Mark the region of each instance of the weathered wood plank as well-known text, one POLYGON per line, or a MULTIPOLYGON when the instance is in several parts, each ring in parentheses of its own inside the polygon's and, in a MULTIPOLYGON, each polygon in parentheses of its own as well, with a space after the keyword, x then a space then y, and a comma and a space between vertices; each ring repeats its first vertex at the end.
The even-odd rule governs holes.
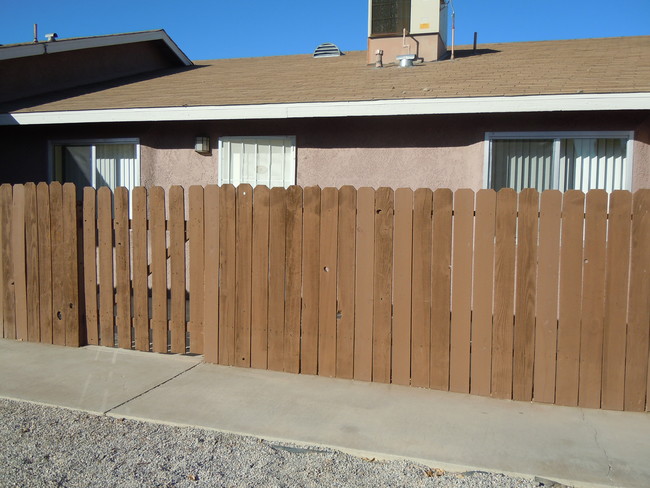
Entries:
POLYGON ((268 364, 268 347, 267 326, 268 322, 269 266, 269 220, 270 192, 267 186, 256 186, 254 190, 252 252, 251 327, 251 368, 266 369, 268 364))
MULTIPOLYGON (((53 320, 53 344, 60 345, 65 345, 65 326, 64 313, 65 315, 64 279, 66 271, 64 265, 64 256, 63 201, 63 194, 62 185, 57 182, 53 182, 50 186, 51 237, 52 241, 52 274, 53 304, 52 308, 53 320)), ((113 346, 112 326, 110 342, 101 342, 101 345, 113 346)), ((110 320, 112 320, 112 303, 110 309, 110 320)), ((110 274, 111 282, 111 297, 112 295, 112 274, 110 274)), ((110 212, 109 214, 109 236, 110 234, 110 212)), ((110 205, 110 193, 109 195, 109 207, 110 205)), ((109 245, 113 241, 109 240, 109 245)), ((108 273, 112 273, 112 269, 108 273)))
POLYGON ((236 263, 235 314, 234 343, 235 350, 234 365, 241 367, 251 367, 251 316, 252 294, 252 247, 253 217, 253 188, 247 184, 237 186, 236 193, 236 263))
POLYGON ((11 185, 3 183, 0 187, 0 233, 2 256, 2 308, 3 338, 10 339, 16 339, 15 314, 15 287, 13 263, 13 257, 11 241, 11 227, 13 203, 13 190, 11 185))
POLYGON ((77 195, 75 185, 67 182, 63 187, 63 218, 65 273, 64 282, 65 332, 65 346, 78 347, 82 344, 79 302, 79 272, 78 265, 79 261, 78 228, 77 195))
POLYGON ((26 269, 25 234, 25 189, 24 185, 14 185, 13 190, 13 204, 11 230, 11 238, 14 273, 16 309, 16 339, 24 341, 28 340, 27 292, 26 269))
POLYGON ((337 268, 338 272, 337 295, 338 308, 337 313, 337 341, 336 364, 336 376, 341 378, 352 379, 354 375, 354 326, 355 296, 355 239, 357 194, 355 189, 350 186, 344 186, 339 191, 338 236, 338 261, 337 268))
MULTIPOLYGON (((98 303, 97 246, 97 213, 96 190, 91 187, 85 187, 83 191, 83 247, 84 285, 86 329, 86 340, 89 345, 99 345, 98 303)), ((46 232, 45 228, 49 226, 49 203, 47 207, 48 221, 43 223, 42 234, 46 232)), ((43 208, 39 210, 39 219, 42 212, 45 212, 45 200, 43 200, 43 208)), ((51 281, 51 263, 49 275, 51 281)), ((48 252, 43 249, 43 256, 48 252)), ((50 262, 51 260, 51 249, 50 251, 50 262)), ((50 300, 50 311, 51 309, 51 298, 50 300)))
POLYGON ((502 189, 497 194, 495 232, 494 308, 492 354, 492 369, 491 396, 498 398, 508 399, 512 398, 513 362, 514 289, 516 249, 515 245, 517 220, 517 193, 511 189, 502 189))
POLYGON ((132 192, 132 223, 133 275, 133 304, 134 314, 133 321, 135 337, 135 349, 142 351, 150 351, 149 322, 149 297, 148 274, 148 243, 147 220, 147 190, 143 187, 135 187, 132 192))
POLYGON ((35 298, 39 296, 39 263, 38 248, 39 244, 37 203, 36 186, 34 183, 25 183, 25 236, 26 258, 26 276, 27 280, 26 287, 28 300, 27 303, 27 340, 31 342, 40 342, 40 313, 39 300, 35 298))
POLYGON ((373 327, 373 289, 374 277, 375 191, 371 188, 364 187, 359 189, 357 193, 356 253, 355 304, 355 333, 354 356, 354 380, 372 381, 373 327))
POLYGON ((116 323, 118 334, 118 347, 131 350, 132 341, 131 332, 131 287, 130 254, 129 215, 129 197, 128 190, 123 187, 117 187, 114 192, 114 200, 115 266, 116 312, 116 323))
POLYGON ((204 199, 202 186, 192 185, 189 189, 189 219, 188 223, 189 245, 189 275, 190 321, 188 325, 190 336, 190 352, 197 354, 203 354, 204 333, 203 324, 204 300, 204 226, 204 199))
POLYGON ((298 186, 290 186, 287 191, 286 208, 286 232, 285 236, 286 274, 284 341, 284 372, 300 373, 301 314, 302 262, 302 221, 303 195, 302 188, 298 186))
POLYGON ((336 349, 337 341, 336 332, 337 296, 336 284, 337 272, 338 207, 338 190, 334 188, 324 188, 321 193, 320 261, 319 294, 319 360, 318 375, 334 377, 336 373, 336 349))
POLYGON ((285 252, 286 242, 285 236, 286 222, 286 192, 284 188, 277 187, 270 190, 269 264, 268 347, 268 368, 277 371, 282 371, 284 366, 284 309, 286 256, 285 252))
POLYGON ((204 290, 203 333, 204 341, 203 346, 205 362, 217 363, 219 359, 219 275, 220 247, 220 188, 216 185, 207 185, 204 190, 204 222, 210 223, 205 228, 204 263, 205 267, 204 278, 204 290))
POLYGON ((474 250, 475 254, 473 271, 474 275, 473 288, 473 306, 471 335, 472 339, 471 352, 471 393, 489 397, 491 390, 492 342, 494 275, 496 203, 496 193, 492 190, 480 190, 476 195, 476 209, 474 243, 474 250))
MULTIPOLYGON (((40 341, 51 345, 53 332, 52 313, 52 255, 50 209, 49 184, 42 182, 37 185, 38 229, 39 280, 40 341)), ((97 317, 95 300, 95 315, 85 320, 95 325, 95 340, 93 344, 97 344, 97 317)), ((96 286, 96 269, 93 284, 96 286)), ((95 251, 93 247, 93 259, 95 259, 95 251)), ((93 227, 96 220, 93 214, 93 227)))
POLYGON ((563 196, 560 260, 559 319, 557 337, 557 366, 555 403, 561 405, 574 406, 578 405, 578 396, 580 353, 580 337, 582 290, 583 238, 585 203, 585 197, 581 191, 569 190, 563 196))
POLYGON ((236 253, 236 231, 235 227, 236 209, 236 191, 233 185, 223 185, 220 194, 220 260, 219 321, 219 363, 223 365, 234 365, 235 359, 235 340, 234 336, 236 295, 236 269, 235 265, 236 253))
POLYGON ((320 227, 321 205, 321 189, 317 186, 305 188, 303 194, 304 204, 302 250, 303 295, 302 300, 302 333, 301 356, 301 373, 315 375, 318 371, 318 343, 319 293, 320 257, 320 227))
POLYGON ((181 354, 186 353, 186 334, 187 330, 186 315, 186 272, 185 249, 185 216, 184 191, 181 186, 175 185, 169 189, 169 233, 170 237, 169 252, 170 257, 171 319, 170 323, 171 339, 171 352, 181 354))
POLYGON ((151 321, 152 337, 152 352, 168 353, 168 348, 167 269, 166 221, 165 206, 165 190, 160 187, 152 187, 149 192, 150 233, 151 249, 152 317, 151 321))
POLYGON ((453 248, 452 279, 452 302, 450 344, 450 391, 469 393, 470 387, 471 300, 474 210, 474 194, 472 190, 460 189, 455 192, 454 201, 453 248))

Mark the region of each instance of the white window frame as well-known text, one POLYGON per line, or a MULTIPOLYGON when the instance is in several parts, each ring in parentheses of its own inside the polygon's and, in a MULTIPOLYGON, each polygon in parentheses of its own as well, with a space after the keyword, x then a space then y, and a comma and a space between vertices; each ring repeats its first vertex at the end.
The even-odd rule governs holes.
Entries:
POLYGON ((634 160, 633 156, 634 136, 634 131, 534 131, 530 132, 486 132, 485 136, 484 147, 483 188, 492 188, 491 174, 492 162, 492 140, 497 139, 554 139, 553 150, 553 189, 559 189, 560 141, 561 139, 618 138, 627 138, 626 151, 626 156, 627 162, 624 180, 625 184, 625 189, 632 191, 633 169, 634 160))
POLYGON ((217 160, 218 185, 231 184, 223 179, 224 171, 222 170, 224 162, 223 157, 224 153, 223 146, 224 142, 232 143, 249 141, 254 140, 279 140, 288 141, 291 146, 291 155, 293 162, 290 168, 290 174, 283 174, 284 188, 297 184, 296 183, 296 157, 297 151, 296 140, 296 136, 270 136, 261 135, 257 136, 225 136, 219 137, 218 144, 218 162, 217 160))
POLYGON ((55 171, 55 160, 54 147, 59 145, 82 146, 91 146, 91 163, 92 187, 97 189, 96 182, 97 171, 96 164, 96 145, 109 144, 134 144, 136 149, 137 169, 137 186, 141 186, 141 150, 139 138, 111 138, 109 139, 66 139, 49 141, 48 146, 48 179, 50 182, 54 181, 56 176, 55 171))

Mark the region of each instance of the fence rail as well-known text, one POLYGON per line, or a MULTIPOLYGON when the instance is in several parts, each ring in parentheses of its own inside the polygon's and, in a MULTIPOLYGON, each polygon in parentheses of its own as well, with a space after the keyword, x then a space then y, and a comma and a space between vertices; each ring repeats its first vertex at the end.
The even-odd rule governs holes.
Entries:
POLYGON ((207 361, 221 364, 416 386, 502 398, 636 412, 649 409, 650 265, 650 190, 603 192, 515 191, 398 189, 292 187, 288 189, 242 186, 179 187, 108 191, 85 188, 83 206, 77 221, 72 184, 0 186, 3 337, 76 345, 82 342, 159 352, 202 353, 207 361))

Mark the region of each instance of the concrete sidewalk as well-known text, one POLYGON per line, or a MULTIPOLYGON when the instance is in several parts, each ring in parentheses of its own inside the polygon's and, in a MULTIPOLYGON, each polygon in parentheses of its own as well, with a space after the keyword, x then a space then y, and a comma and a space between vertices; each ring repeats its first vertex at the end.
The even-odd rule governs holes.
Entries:
POLYGON ((203 364, 200 357, 163 355, 89 346, 78 349, 0 340, 0 397, 50 404, 100 414, 182 425, 189 425, 273 439, 330 446, 346 451, 381 458, 404 457, 449 470, 477 469, 541 477, 577 486, 650 487, 650 415, 592 410, 497 400, 473 396, 413 388, 218 366, 203 364))

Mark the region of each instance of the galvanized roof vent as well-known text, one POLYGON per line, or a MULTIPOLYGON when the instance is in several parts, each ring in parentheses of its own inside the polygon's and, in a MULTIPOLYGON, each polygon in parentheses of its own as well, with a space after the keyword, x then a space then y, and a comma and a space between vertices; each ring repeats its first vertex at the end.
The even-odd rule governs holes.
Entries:
POLYGON ((335 44, 331 43, 321 43, 315 50, 313 54, 313 58, 328 57, 335 57, 340 56, 343 54, 340 50, 335 44))

